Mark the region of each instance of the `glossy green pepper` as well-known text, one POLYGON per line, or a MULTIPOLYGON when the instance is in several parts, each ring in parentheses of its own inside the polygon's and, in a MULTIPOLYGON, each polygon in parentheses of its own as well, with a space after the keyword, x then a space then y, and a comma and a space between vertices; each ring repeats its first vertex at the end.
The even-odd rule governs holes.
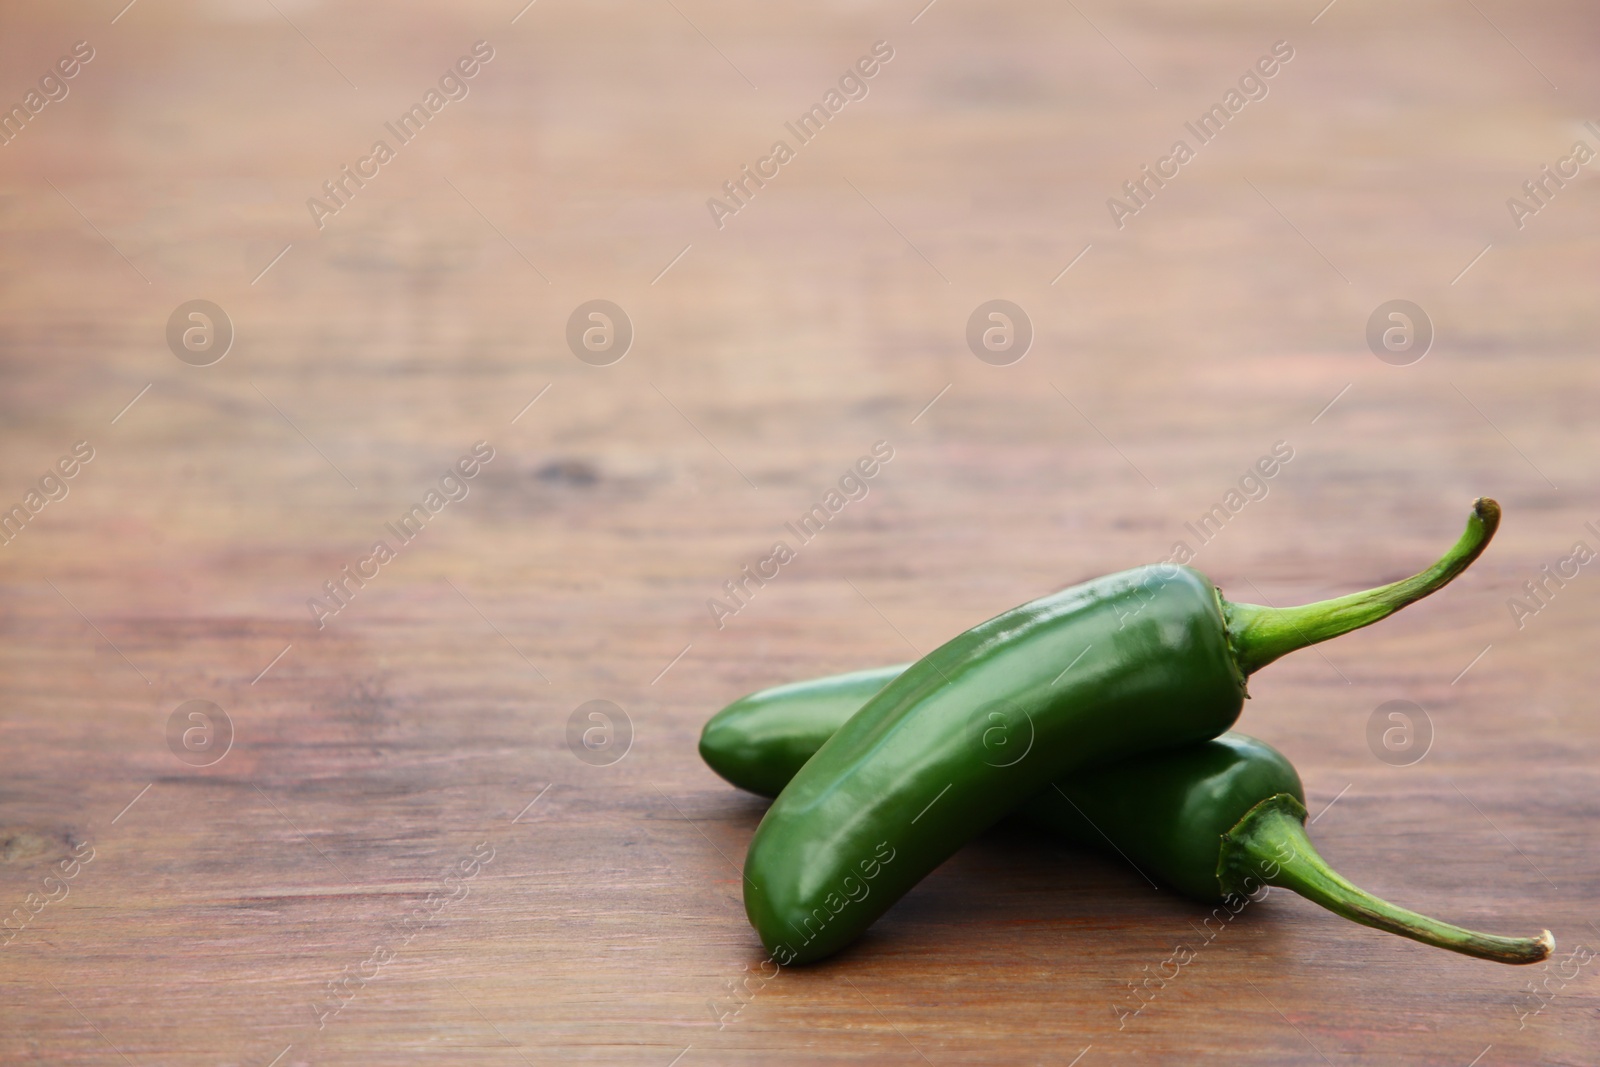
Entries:
MULTIPOLYGON (((1546 959, 1554 945, 1548 930, 1529 938, 1508 938, 1469 931, 1395 906, 1352 885, 1329 867, 1306 837, 1304 795, 1296 770, 1280 752, 1258 740, 1232 731, 1210 741, 1090 769, 1054 783, 1017 809, 1015 817, 1077 845, 1117 854, 1140 871, 1205 904, 1232 903, 1266 885, 1285 887, 1348 919, 1430 945, 1497 962, 1525 965, 1546 959)), ((708 765, 732 784, 765 796, 775 796, 813 753, 859 708, 910 665, 904 664, 769 688, 736 701, 708 721, 699 748, 708 765)))
POLYGON ((1186 566, 1154 565, 1113 574, 1030 602, 974 627, 924 657, 873 697, 830 738, 784 788, 759 825, 746 856, 744 897, 748 917, 778 964, 812 962, 842 948, 959 847, 1052 781, 1086 767, 1213 738, 1231 726, 1242 709, 1247 675, 1284 654, 1377 621, 1447 584, 1479 555, 1498 525, 1499 505, 1480 498, 1458 543, 1429 569, 1402 582, 1316 604, 1284 609, 1226 602, 1207 578, 1186 566), (856 894, 865 878, 872 891, 856 894))

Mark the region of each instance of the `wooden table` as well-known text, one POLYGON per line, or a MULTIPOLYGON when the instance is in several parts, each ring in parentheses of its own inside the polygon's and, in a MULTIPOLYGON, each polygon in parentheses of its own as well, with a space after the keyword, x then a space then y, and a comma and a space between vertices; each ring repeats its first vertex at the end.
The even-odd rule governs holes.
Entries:
POLYGON ((1588 166, 1515 222, 1506 201, 1582 141, 1598 147, 1593 9, 1580 4, 1265 5, 742 5, 709 0, 363 5, 113 2, 9 8, 0 21, 0 100, 19 102, 81 40, 94 52, 0 151, 5 241, 2 507, 19 506, 78 441, 93 450, 1 549, 0 729, 11 757, 0 793, 0 891, 19 924, 0 965, 0 1062, 173 1064, 513 1064, 1594 1064, 1600 963, 1561 963, 1600 939, 1597 567, 1585 566, 1519 621, 1507 603, 1582 540, 1597 549, 1596 183, 1588 166), (1398 902, 1500 933, 1555 932, 1557 967, 1515 970, 1451 956, 1351 925, 1282 892, 1248 909, 1119 1030, 1116 1006, 1195 932, 1204 912, 1116 862, 1001 829, 961 850, 844 955, 734 994, 763 958, 742 911, 738 864, 763 805, 723 784, 696 757, 699 724, 733 696, 775 682, 909 658, 997 611, 1072 581, 1162 556, 1279 441, 1294 458, 1200 550, 1195 563, 1241 600, 1305 601, 1402 576, 1449 544, 1478 493, 1503 501, 1505 526, 1486 557, 1450 590, 1388 623, 1277 664, 1256 678, 1243 722, 1301 767, 1323 852, 1350 878, 1398 902), (895 451, 869 488, 718 630, 707 605, 879 440, 895 451), (967 318, 991 298, 1020 304, 1035 335, 1025 359, 992 366, 967 348, 967 318), (619 762, 585 763, 569 745, 568 720, 592 699, 623 708, 632 738, 619 762), (1367 319, 1395 298, 1421 305, 1436 335, 1421 361, 1369 351, 1367 319), (1385 763, 1368 744, 1369 720, 1389 700, 1413 701, 1432 725, 1425 757, 1385 763), (568 317, 595 298, 623 307, 635 334, 624 358, 568 348, 568 317), (787 130, 880 40, 894 53, 806 144, 787 130), (1187 131, 1281 40, 1292 55, 1208 141, 1187 131), (168 319, 193 299, 219 305, 235 332, 224 358, 202 332, 170 349, 168 319), (782 140, 794 151, 718 228, 706 202, 782 140), (439 508, 426 495, 481 440, 494 455, 439 508), (1169 171, 1116 226, 1106 203, 1149 164, 1169 171), (419 503, 429 521, 409 543, 388 530, 419 503), (338 612, 307 608, 337 578, 352 594, 338 612), (386 129, 416 104, 428 122, 402 142, 386 129), (1182 137, 1194 158, 1162 165, 1182 137))

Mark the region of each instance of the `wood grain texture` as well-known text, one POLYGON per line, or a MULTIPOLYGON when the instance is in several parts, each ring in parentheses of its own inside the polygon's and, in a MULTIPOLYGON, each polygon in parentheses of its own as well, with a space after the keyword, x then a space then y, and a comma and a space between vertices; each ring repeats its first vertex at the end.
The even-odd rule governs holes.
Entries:
POLYGON ((1559 954, 1600 943, 1598 576, 1585 566, 1518 627, 1506 602, 1583 540, 1597 549, 1596 183, 1586 168, 1517 229, 1505 200, 1595 133, 1594 10, 1578 3, 1296 7, 1260 3, 739 5, 717 1, 364 5, 114 2, 3 8, 0 102, 18 101, 81 39, 96 55, 1 151, 0 508, 17 503, 78 440, 95 456, 0 552, 1 904, 36 912, 0 951, 0 1062, 24 1064, 1073 1064, 1593 1064, 1600 961, 1568 975, 1464 960, 1347 924, 1286 893, 1250 907, 1207 944, 1199 909, 1114 862, 1002 830, 964 848, 844 955, 733 994, 763 959, 742 911, 738 863, 763 808, 700 765, 697 728, 726 701, 759 685, 909 658, 1002 609, 1072 581, 1160 557, 1279 440, 1295 455, 1194 561, 1239 600, 1306 601, 1401 576, 1448 545, 1479 493, 1504 503, 1504 529, 1481 563, 1434 601, 1259 674, 1242 723, 1297 761, 1327 858, 1360 885, 1446 919, 1509 934, 1553 929, 1559 954), (896 451, 873 483, 719 630, 706 605, 880 439, 896 451), (1280 39, 1295 57, 1120 230, 1105 206, 1280 39), (705 205, 882 39, 894 59, 719 230, 705 205), (306 606, 480 440, 495 458, 321 629, 306 606), (306 204, 482 39, 495 56, 319 230, 306 204), (605 368, 579 362, 563 337, 572 309, 596 297, 623 305, 637 333, 626 359, 605 368), (966 350, 967 316, 996 296, 1024 306, 1037 336, 1020 363, 989 367, 966 350), (1424 306, 1438 336, 1420 363, 1391 367, 1366 349, 1368 315, 1395 297, 1424 306), (167 317, 197 297, 223 306, 238 335, 220 363, 191 367, 167 351, 167 317), (194 768, 168 749, 168 718, 187 700, 215 701, 236 731, 225 758, 194 768), (1368 748, 1369 718, 1390 699, 1425 708, 1434 737, 1419 763, 1391 767, 1368 748), (582 763, 568 746, 568 717, 590 699, 626 709, 632 747, 613 765, 582 763), (1116 1007, 1181 944, 1200 952, 1119 1030, 1116 1007), (1529 981, 1550 990, 1538 1015, 1517 1016, 1529 981))

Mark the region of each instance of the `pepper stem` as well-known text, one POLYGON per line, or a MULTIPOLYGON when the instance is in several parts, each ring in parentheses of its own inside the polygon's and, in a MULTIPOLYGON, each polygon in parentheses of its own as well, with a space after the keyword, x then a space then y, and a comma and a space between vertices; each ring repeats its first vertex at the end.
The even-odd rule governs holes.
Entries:
POLYGON ((1224 602, 1225 617, 1239 668, 1246 676, 1286 654, 1375 623, 1450 583, 1478 557, 1495 534, 1501 514, 1497 501, 1479 497, 1460 540, 1431 567, 1411 577, 1384 586, 1312 604, 1283 608, 1224 602))
POLYGON ((1290 794, 1278 794, 1257 804, 1222 838, 1217 877, 1224 891, 1230 894, 1249 894, 1262 883, 1290 889, 1317 904, 1352 921, 1426 944, 1482 959, 1509 964, 1532 964, 1546 959, 1554 949, 1554 940, 1548 929, 1531 938, 1509 938, 1480 933, 1444 923, 1391 904, 1356 887, 1332 870, 1315 850, 1304 830, 1305 808, 1290 794))

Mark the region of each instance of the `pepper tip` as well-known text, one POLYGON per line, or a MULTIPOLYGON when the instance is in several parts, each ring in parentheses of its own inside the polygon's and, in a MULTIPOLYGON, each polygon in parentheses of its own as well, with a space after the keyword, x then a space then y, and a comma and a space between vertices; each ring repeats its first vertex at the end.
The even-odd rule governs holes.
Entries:
POLYGON ((1475 500, 1473 510, 1476 517, 1485 528, 1487 533, 1491 535, 1497 529, 1501 516, 1501 507, 1497 501, 1488 497, 1480 497, 1475 500))

